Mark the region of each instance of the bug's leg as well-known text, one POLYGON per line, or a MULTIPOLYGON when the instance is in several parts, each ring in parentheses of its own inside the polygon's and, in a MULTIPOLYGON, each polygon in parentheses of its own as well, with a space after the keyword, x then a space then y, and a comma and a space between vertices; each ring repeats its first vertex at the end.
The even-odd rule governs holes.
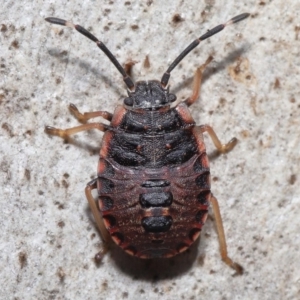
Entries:
POLYGON ((219 152, 224 153, 231 151, 237 143, 237 139, 235 137, 231 139, 228 143, 224 144, 221 143, 215 132, 211 126, 207 125, 200 125, 199 127, 202 132, 207 132, 212 140, 215 146, 219 152))
POLYGON ((101 131, 105 131, 109 128, 108 125, 107 125, 100 123, 90 123, 86 124, 70 128, 66 129, 59 129, 49 126, 45 126, 45 131, 47 134, 59 136, 62 138, 66 139, 71 135, 75 134, 79 132, 88 130, 93 129, 97 129, 101 131))
POLYGON ((108 250, 109 249, 109 245, 111 241, 109 233, 105 227, 101 216, 97 206, 94 198, 92 195, 92 190, 97 189, 97 179, 94 179, 88 183, 85 189, 85 193, 91 210, 96 223, 101 235, 101 237, 103 241, 102 249, 97 253, 95 257, 97 261, 101 260, 102 258, 108 250))
POLYGON ((82 123, 86 123, 89 119, 97 117, 99 117, 99 116, 109 121, 111 121, 113 116, 114 115, 106 111, 100 111, 90 112, 80 113, 76 106, 75 105, 71 103, 69 106, 69 109, 70 111, 78 121, 82 123))
POLYGON ((243 267, 237 263, 236 263, 228 256, 227 251, 227 247, 223 224, 221 216, 218 202, 216 198, 212 195, 211 196, 210 201, 212 204, 213 211, 214 213, 216 226, 219 240, 220 252, 222 260, 229 266, 235 270, 239 275, 243 274, 243 267))
POLYGON ((184 101, 188 107, 189 106, 192 105, 198 98, 200 93, 202 78, 203 73, 208 64, 213 60, 213 56, 209 56, 205 63, 198 68, 197 69, 194 76, 193 85, 193 92, 191 96, 184 101))

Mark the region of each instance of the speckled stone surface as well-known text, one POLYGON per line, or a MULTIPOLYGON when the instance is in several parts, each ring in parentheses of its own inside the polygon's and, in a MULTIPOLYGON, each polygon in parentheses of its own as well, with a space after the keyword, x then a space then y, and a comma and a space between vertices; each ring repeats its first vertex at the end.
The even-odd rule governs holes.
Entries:
POLYGON ((253 299, 300 299, 300 293, 300 91, 300 1, 195 1, 113 1, 11 1, 2 1, 0 16, 0 112, 1 116, 0 137, 1 152, 0 161, 0 227, 0 299, 253 299), (212 214, 203 228, 201 243, 197 243, 187 252, 173 259, 153 261, 144 261, 129 257, 115 247, 104 258, 99 266, 92 259, 99 249, 101 240, 95 227, 84 193, 85 184, 95 177, 101 136, 99 132, 78 133, 71 144, 65 144, 59 137, 50 137, 43 133, 44 124, 64 128, 78 125, 78 121, 70 115, 67 106, 72 102, 82 111, 113 110, 126 94, 126 89, 118 72, 96 45, 72 29, 51 25, 43 20, 46 16, 54 16, 72 20, 90 30, 109 47, 121 63, 134 61, 133 76, 135 80, 159 79, 170 63, 189 43, 209 29, 242 12, 251 12, 251 18, 227 29, 203 43, 185 58, 173 72, 170 82, 171 89, 182 100, 190 94, 194 70, 212 54, 215 59, 206 70, 200 98, 191 108, 192 114, 198 124, 211 124, 223 142, 235 136, 240 140, 234 150, 225 155, 217 155, 210 139, 205 138, 211 161, 212 189, 220 204, 230 256, 245 267, 243 276, 238 276, 220 260, 217 237, 212 214), (150 68, 146 69, 143 62, 149 56, 150 68))

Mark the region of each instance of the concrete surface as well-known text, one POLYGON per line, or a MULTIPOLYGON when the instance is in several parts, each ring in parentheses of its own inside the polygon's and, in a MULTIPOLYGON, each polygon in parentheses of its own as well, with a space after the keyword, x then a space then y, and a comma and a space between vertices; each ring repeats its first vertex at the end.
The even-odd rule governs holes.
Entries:
POLYGON ((300 293, 300 127, 300 1, 267 1, 182 1, 104 1, 28 1, 4 0, 0 14, 0 68, 0 112, 1 116, 0 137, 1 150, 0 169, 1 194, 0 299, 300 299, 300 293), (47 136, 43 131, 45 125, 67 128, 79 124, 68 112, 68 104, 73 103, 82 111, 113 110, 127 93, 118 71, 93 43, 72 29, 51 25, 43 20, 46 16, 54 16, 72 20, 90 30, 106 44, 122 63, 134 61, 133 79, 159 79, 172 60, 193 40, 209 29, 242 12, 251 12, 250 18, 225 30, 206 41, 186 57, 173 72, 170 82, 171 89, 182 99, 189 95, 194 71, 212 53, 214 60, 206 71, 200 99, 190 110, 198 124, 211 124, 223 142, 235 136, 240 140, 233 152, 218 156, 209 138, 205 138, 211 159, 212 189, 220 203, 230 256, 245 267, 244 275, 238 276, 220 260, 217 237, 212 217, 208 219, 202 232, 201 241, 184 254, 172 259, 160 261, 142 261, 129 257, 115 247, 99 265, 95 264, 93 257, 100 247, 100 240, 84 196, 84 189, 87 182, 95 177, 101 136, 100 132, 88 132, 75 135, 73 143, 65 144, 60 138, 47 136), (150 60, 150 68, 143 67, 146 54, 150 60))

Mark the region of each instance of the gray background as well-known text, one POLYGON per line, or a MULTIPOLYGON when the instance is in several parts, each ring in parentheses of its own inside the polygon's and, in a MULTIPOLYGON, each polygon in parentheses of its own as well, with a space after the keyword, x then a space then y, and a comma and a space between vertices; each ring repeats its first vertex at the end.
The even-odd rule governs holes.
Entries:
POLYGON ((300 205, 299 171, 300 75, 300 1, 267 1, 117 1, 4 1, 0 13, 0 43, 1 75, 0 80, 1 148, 0 171, 1 192, 0 299, 158 299, 284 299, 300 299, 300 227, 299 223, 300 205), (238 276, 220 260, 217 237, 212 214, 203 228, 201 243, 197 243, 188 252, 173 259, 156 261, 142 261, 129 257, 114 247, 98 267, 93 260, 94 254, 100 249, 100 240, 84 196, 84 185, 95 176, 102 133, 88 132, 77 134, 72 144, 65 144, 61 138, 44 135, 44 124, 64 128, 75 126, 79 124, 68 112, 68 103, 74 103, 81 111, 112 110, 127 95, 121 76, 96 45, 72 29, 51 25, 42 19, 53 16, 72 20, 90 30, 108 46, 122 64, 134 60, 133 76, 135 80, 159 79, 172 60, 193 40, 211 28, 242 12, 251 12, 251 18, 226 29, 203 43, 185 58, 173 72, 169 83, 180 101, 190 94, 194 70, 212 54, 215 58, 206 71, 200 99, 191 108, 192 114, 198 124, 211 124, 224 143, 235 135, 240 141, 231 153, 217 156, 210 138, 204 137, 211 160, 212 189, 220 203, 230 256, 245 267, 244 275, 238 276), (148 70, 142 66, 148 54, 151 66, 148 70), (181 15, 181 20, 176 22, 175 14, 181 15))

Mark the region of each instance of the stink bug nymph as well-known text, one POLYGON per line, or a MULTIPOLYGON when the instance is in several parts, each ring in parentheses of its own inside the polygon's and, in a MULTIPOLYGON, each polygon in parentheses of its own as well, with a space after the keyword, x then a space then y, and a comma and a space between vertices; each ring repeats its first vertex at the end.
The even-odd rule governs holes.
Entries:
POLYGON ((184 101, 176 105, 171 105, 176 99, 176 95, 169 92, 168 84, 170 73, 182 59, 204 40, 223 30, 226 26, 248 18, 248 12, 237 16, 224 23, 213 28, 191 43, 172 63, 163 75, 161 80, 139 81, 134 83, 108 48, 92 34, 82 27, 71 22, 56 18, 45 18, 48 22, 73 28, 97 44, 115 66, 121 74, 128 90, 128 94, 123 104, 116 107, 114 114, 104 111, 81 113, 73 103, 69 107, 71 113, 83 124, 69 129, 58 129, 46 125, 45 132, 65 139, 78 132, 95 129, 105 132, 103 136, 97 173, 97 178, 88 183, 85 190, 86 196, 105 245, 109 244, 112 240, 128 254, 141 258, 166 258, 174 256, 188 249, 199 236, 202 227, 206 220, 210 203, 214 213, 219 239, 221 257, 224 262, 241 274, 243 269, 228 256, 224 230, 217 200, 210 191, 210 169, 203 137, 204 132, 208 133, 219 152, 224 153, 229 151, 236 145, 237 139, 233 138, 226 144, 222 144, 213 129, 208 125, 197 126, 190 113, 188 107, 196 101, 199 95, 203 71, 213 58, 211 57, 195 71, 193 93, 184 101), (101 117, 109 121, 109 125, 102 123, 86 123, 94 117, 101 117), (95 189, 99 190, 97 203, 90 192, 95 189))

